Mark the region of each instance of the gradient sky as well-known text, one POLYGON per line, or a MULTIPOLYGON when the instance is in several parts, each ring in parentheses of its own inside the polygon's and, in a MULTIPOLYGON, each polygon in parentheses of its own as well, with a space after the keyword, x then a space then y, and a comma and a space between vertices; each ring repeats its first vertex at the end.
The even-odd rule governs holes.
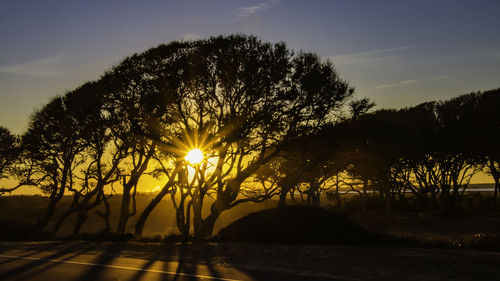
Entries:
POLYGON ((313 51, 325 58, 331 58, 341 76, 356 88, 357 95, 370 97, 377 103, 379 108, 411 106, 427 100, 444 99, 473 91, 500 88, 500 1, 475 0, 417 0, 413 1, 337 0, 323 1, 273 0, 180 1, 74 0, 54 1, 0 0, 0 124, 19 134, 25 130, 28 118, 34 108, 42 106, 49 98, 74 88, 86 81, 97 79, 102 72, 126 56, 172 40, 206 38, 213 35, 237 33, 253 34, 272 42, 285 41, 291 49, 313 51))

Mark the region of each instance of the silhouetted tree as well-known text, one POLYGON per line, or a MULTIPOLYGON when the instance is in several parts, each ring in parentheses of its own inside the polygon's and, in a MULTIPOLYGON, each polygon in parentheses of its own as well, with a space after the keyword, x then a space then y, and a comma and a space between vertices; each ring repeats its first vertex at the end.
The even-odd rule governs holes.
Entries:
POLYGON ((65 97, 56 97, 43 107, 32 115, 27 132, 22 137, 22 144, 24 156, 27 161, 34 171, 31 175, 32 179, 36 181, 43 192, 49 194, 49 203, 44 213, 38 218, 37 229, 43 229, 56 210, 56 205, 62 198, 68 188, 73 188, 74 182, 74 173, 81 164, 85 161, 85 156, 81 153, 85 150, 85 146, 82 140, 82 133, 79 129, 78 120, 71 115, 71 110, 66 107, 65 101, 65 97))
MULTIPOLYGON (((15 167, 14 166, 20 154, 19 143, 18 137, 12 134, 7 128, 0 126, 0 180, 3 179, 9 178, 13 176, 15 167)), ((12 192, 22 186, 23 184, 21 181, 13 186, 7 187, 0 187, 0 196, 6 193, 12 192)))
POLYGON ((392 181, 410 191, 421 204, 432 212, 437 209, 437 197, 439 193, 439 181, 435 174, 436 169, 438 165, 437 160, 432 154, 436 151, 436 146, 439 142, 439 133, 440 127, 438 119, 436 117, 436 102, 427 102, 411 108, 404 109, 399 111, 399 121, 404 125, 401 129, 403 142, 405 140, 405 149, 401 152, 401 156, 392 168, 392 181))
POLYGON ((125 123, 130 129, 130 133, 122 134, 124 138, 130 137, 132 152, 132 160, 126 170, 130 172, 124 185, 124 196, 122 201, 120 222, 118 232, 123 231, 128 217, 136 212, 133 202, 133 211, 129 213, 130 192, 133 187, 132 199, 135 203, 135 190, 140 176, 145 173, 149 165, 157 167, 148 172, 158 177, 168 178, 166 182, 158 193, 140 215, 135 227, 135 234, 141 234, 148 217, 164 196, 170 193, 178 171, 179 154, 172 150, 172 144, 179 135, 181 126, 177 125, 179 121, 175 102, 178 89, 184 81, 180 78, 183 74, 181 66, 183 53, 190 48, 190 43, 184 42, 172 42, 172 43, 153 48, 140 55, 136 55, 126 59, 109 73, 113 78, 115 90, 111 96, 109 104, 112 114, 118 114, 124 118, 116 127, 121 128, 125 123), (119 107, 115 105, 114 100, 119 100, 119 107))
POLYGON ((469 150, 476 152, 481 159, 481 161, 493 179, 495 184, 494 197, 494 205, 496 209, 498 206, 498 194, 500 190, 500 117, 498 113, 498 109, 500 105, 500 89, 496 89, 482 93, 478 93, 478 102, 472 117, 466 129, 469 133, 468 143, 470 144, 469 150))
POLYGON ((70 207, 60 218, 54 228, 55 232, 66 217, 75 212, 78 214, 72 233, 77 234, 87 217, 90 210, 98 207, 100 203, 104 204, 104 212, 96 211, 105 221, 105 231, 110 231, 110 211, 105 188, 112 186, 121 185, 122 190, 121 205, 116 233, 125 233, 128 219, 136 213, 136 207, 135 198, 139 181, 146 171, 157 150, 156 144, 158 137, 157 129, 168 119, 165 115, 166 106, 161 86, 157 83, 162 72, 158 69, 153 55, 141 56, 135 55, 126 59, 119 65, 108 71, 99 81, 86 84, 67 95, 66 99, 78 107, 76 111, 83 130, 88 130, 88 134, 84 135, 84 142, 87 149, 86 154, 89 158, 86 168, 82 171, 78 189, 72 189, 74 196, 73 202, 70 207))
POLYGON ((286 206, 286 197, 288 193, 294 201, 294 195, 301 172, 297 170, 298 166, 296 162, 294 162, 293 158, 289 156, 280 156, 274 158, 258 169, 253 178, 256 184, 259 184, 270 196, 274 196, 276 192, 279 196, 279 201, 278 206, 282 207, 286 206), (292 171, 296 171, 295 175, 292 171))
POLYGON ((313 149, 308 153, 312 156, 307 161, 313 164, 309 166, 306 172, 304 173, 302 181, 307 195, 307 203, 319 206, 321 195, 326 191, 330 191, 335 186, 335 192, 333 192, 337 197, 337 203, 340 204, 340 200, 338 197, 338 190, 342 182, 340 175, 346 169, 349 159, 345 158, 346 155, 340 154, 333 149, 337 148, 331 143, 329 144, 323 139, 313 143, 313 149))
POLYGON ((348 163, 346 158, 338 151, 335 143, 336 133, 333 126, 324 126, 321 130, 313 134, 294 140, 286 146, 282 152, 282 156, 278 159, 281 161, 272 161, 270 166, 258 172, 259 178, 266 176, 269 181, 276 181, 279 188, 279 206, 285 206, 287 193, 293 200, 295 191, 299 193, 304 202, 315 205, 319 205, 321 194, 325 191, 337 185, 336 181, 338 174, 345 170, 345 165, 348 163))
MULTIPOLYGON (((167 74, 165 88, 175 97, 170 112, 175 121, 172 131, 161 137, 161 145, 172 152, 177 160, 174 164, 184 166, 176 171, 192 171, 188 182, 181 173, 181 180, 171 182, 176 186, 169 189, 181 199, 175 203, 178 210, 185 210, 186 214, 179 216, 187 220, 190 209, 195 236, 202 238, 211 234, 216 220, 222 212, 244 202, 262 201, 270 195, 263 190, 258 191, 248 186, 251 177, 260 167, 278 155, 288 139, 313 132, 330 121, 344 100, 353 92, 336 74, 331 64, 323 62, 314 54, 302 53, 295 56, 281 43, 275 44, 264 43, 254 37, 236 35, 225 37, 218 37, 186 43, 183 48, 172 51, 171 46, 161 46, 152 52, 162 54, 167 74), (192 165, 182 160, 187 151, 197 146, 205 152, 205 161, 199 164, 192 165), (213 200, 208 214, 203 213, 203 207, 209 197, 213 200)), ((136 233, 141 233, 141 228, 136 226, 136 233)))
POLYGON ((343 139, 340 141, 345 153, 349 156, 348 172, 354 180, 363 182, 365 192, 368 185, 379 193, 384 202, 387 215, 391 215, 393 201, 391 185, 391 167, 398 161, 401 156, 401 149, 405 140, 401 126, 398 122, 398 113, 393 110, 381 110, 373 113, 364 115, 356 119, 349 120, 343 124, 341 130, 343 139))
POLYGON ((65 95, 65 105, 70 110, 72 117, 78 120, 78 129, 81 133, 81 142, 85 148, 84 153, 86 160, 74 175, 74 184, 67 189, 73 193, 73 200, 69 207, 58 218, 52 229, 52 233, 56 233, 64 221, 72 214, 77 213, 73 228, 73 234, 78 234, 88 216, 88 212, 103 203, 105 207, 105 212, 97 212, 104 220, 105 224, 104 231, 110 231, 109 210, 105 188, 118 181, 120 173, 119 165, 127 155, 122 143, 114 139, 110 129, 110 120, 113 116, 104 110, 103 87, 104 82, 89 82, 65 95))
POLYGON ((51 232, 56 233, 69 216, 76 215, 72 233, 77 234, 93 209, 104 219, 104 231, 111 232, 109 199, 118 185, 122 194, 116 233, 126 233, 129 218, 137 213, 135 198, 140 180, 147 174, 163 181, 163 187, 139 216, 134 233, 141 235, 150 214, 164 197, 169 195, 175 210, 178 229, 185 238, 193 231, 198 239, 211 235, 220 213, 244 202, 260 202, 279 194, 280 207, 297 192, 311 204, 319 205, 321 194, 327 190, 335 194, 340 206, 339 189, 341 185, 362 186, 364 199, 368 188, 378 192, 388 215, 392 214, 395 202, 410 192, 424 206, 433 212, 438 209, 443 213, 457 212, 460 201, 473 176, 485 166, 495 181, 495 207, 500 188, 499 117, 497 110, 500 99, 499 90, 465 95, 442 102, 430 102, 398 110, 381 110, 370 113, 375 104, 366 98, 343 105, 354 92, 336 73, 332 64, 311 53, 300 52, 295 54, 282 43, 272 44, 263 42, 252 36, 232 35, 187 42, 172 42, 129 57, 105 73, 98 81, 90 82, 51 101, 32 115, 28 129, 21 140, 0 126, 0 178, 15 177, 19 185, 0 189, 0 195, 27 184, 39 186, 50 198, 47 208, 38 220, 37 226, 40 231, 58 214, 51 232), (185 157, 188 151, 195 148, 203 150, 202 162, 191 163, 185 157), (70 206, 61 212, 56 212, 58 203, 68 191, 73 196, 70 206), (348 117, 341 109, 349 110, 348 117))
POLYGON ((139 181, 146 171, 156 151, 157 132, 152 128, 156 128, 161 124, 154 124, 160 121, 163 116, 166 105, 163 98, 161 90, 156 81, 161 81, 161 73, 154 56, 148 55, 141 56, 135 55, 126 59, 116 67, 109 71, 104 79, 107 85, 104 96, 105 100, 105 108, 109 116, 109 129, 115 141, 120 146, 119 150, 126 153, 127 157, 121 162, 122 196, 118 223, 116 233, 125 233, 128 219, 137 213, 135 198, 139 181))
POLYGON ((286 200, 288 195, 294 202, 296 193, 300 194, 302 200, 304 196, 300 192, 300 185, 303 180, 303 176, 312 164, 307 157, 306 153, 310 145, 307 138, 302 138, 299 140, 295 140, 285 146, 287 147, 282 150, 279 156, 274 158, 258 169, 254 176, 254 180, 263 188, 267 191, 266 193, 273 197, 276 193, 279 196, 278 207, 285 207, 287 204, 286 200))
POLYGON ((474 175, 481 170, 480 165, 479 158, 475 151, 468 148, 467 142, 470 137, 469 125, 473 112, 477 106, 478 98, 477 94, 470 94, 457 97, 441 103, 437 106, 437 116, 440 126, 438 142, 433 157, 438 160, 437 167, 439 172, 440 184, 440 195, 442 202, 442 212, 458 212, 458 204, 460 199, 471 180, 474 175))
POLYGON ((376 104, 365 97, 365 98, 360 99, 358 100, 354 100, 349 103, 350 118, 354 120, 356 120, 361 116, 367 113, 373 108, 374 108, 376 104))
POLYGON ((443 102, 424 103, 415 107, 399 110, 382 110, 356 119, 348 120, 343 126, 348 129, 343 135, 348 136, 344 142, 351 153, 358 153, 360 157, 353 161, 349 169, 351 175, 369 184, 378 191, 385 202, 387 214, 391 214, 392 206, 396 196, 403 198, 406 190, 410 191, 426 206, 433 212, 438 205, 443 213, 457 210, 458 203, 473 175, 480 171, 478 157, 469 144, 471 119, 474 109, 477 105, 477 96, 472 94, 462 96, 443 102))

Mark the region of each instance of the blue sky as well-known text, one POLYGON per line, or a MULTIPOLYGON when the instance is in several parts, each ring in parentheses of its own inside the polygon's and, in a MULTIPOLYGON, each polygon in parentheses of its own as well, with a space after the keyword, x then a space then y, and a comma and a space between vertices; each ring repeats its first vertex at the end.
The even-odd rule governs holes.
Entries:
POLYGON ((344 0, 316 1, 282 0, 182 1, 74 0, 56 1, 0 0, 0 125, 6 126, 16 133, 22 133, 34 108, 42 106, 52 96, 66 92, 89 80, 97 79, 102 72, 126 56, 172 40, 205 38, 213 35, 237 33, 254 34, 266 41, 285 41, 291 49, 312 51, 332 60, 341 76, 356 88, 356 94, 361 97, 367 96, 374 100, 380 108, 393 108, 414 105, 427 100, 444 99, 473 91, 500 88, 500 1, 422 0, 408 1, 344 0))

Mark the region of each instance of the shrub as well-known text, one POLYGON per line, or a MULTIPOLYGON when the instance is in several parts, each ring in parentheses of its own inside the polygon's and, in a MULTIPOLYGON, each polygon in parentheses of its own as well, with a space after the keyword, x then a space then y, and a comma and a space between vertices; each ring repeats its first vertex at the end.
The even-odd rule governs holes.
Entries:
POLYGON ((256 242, 273 243, 300 243, 323 244, 361 244, 373 240, 374 236, 342 213, 330 211, 318 207, 302 206, 294 206, 290 207, 269 209, 250 214, 225 227, 219 233, 217 238, 221 241, 256 242))

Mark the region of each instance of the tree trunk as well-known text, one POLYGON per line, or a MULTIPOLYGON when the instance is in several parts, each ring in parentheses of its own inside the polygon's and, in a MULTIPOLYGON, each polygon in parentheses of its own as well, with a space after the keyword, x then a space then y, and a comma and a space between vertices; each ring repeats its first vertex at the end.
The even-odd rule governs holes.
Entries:
POLYGON ((72 235, 78 235, 80 232, 82 226, 86 219, 88 218, 86 209, 85 209, 78 212, 78 216, 76 221, 73 227, 73 230, 72 235))
POLYGON ((336 177, 335 190, 335 197, 337 204, 338 209, 340 210, 342 206, 342 203, 339 192, 340 187, 339 182, 339 176, 337 173, 336 177))
POLYGON ((104 192, 102 192, 101 197, 102 195, 102 200, 104 204, 105 209, 104 212, 96 211, 97 215, 99 215, 104 221, 105 226, 104 227, 103 231, 104 233, 108 233, 111 232, 110 215, 110 207, 104 192))
POLYGON ((310 182, 312 183, 309 183, 309 190, 308 194, 310 199, 310 202, 309 203, 314 206, 320 206, 320 197, 319 186, 318 184, 314 182, 315 183, 310 182))
POLYGON ((387 217, 391 217, 392 215, 392 206, 391 202, 392 200, 391 195, 389 190, 386 190, 385 193, 385 203, 386 215, 387 217))
POLYGON ((160 203, 162 199, 167 193, 162 191, 156 197, 152 199, 152 200, 147 206, 141 214, 135 226, 135 235, 142 235, 145 224, 149 216, 156 206, 160 203))
POLYGON ((287 203, 286 205, 286 199, 288 191, 283 189, 282 189, 279 195, 279 199, 278 206, 280 208, 286 207, 287 203))
MULTIPOLYGON (((142 161, 138 161, 140 162, 133 168, 129 177, 128 183, 125 176, 123 176, 123 192, 120 210, 120 215, 117 228, 117 233, 122 234, 126 232, 127 223, 129 218, 133 215, 135 215, 135 197, 138 183, 140 178, 147 168, 149 161, 153 155, 156 147, 157 146, 153 144, 148 148, 147 153, 142 161), (131 214, 129 210, 131 199, 131 193, 133 187, 134 191, 132 195, 134 201, 133 210, 131 214)), ((142 155, 140 158, 142 159, 142 155)))
POLYGON ((156 206, 160 203, 164 196, 168 194, 170 190, 169 191, 170 188, 173 184, 179 168, 177 166, 174 171, 173 171, 169 180, 163 187, 161 191, 159 192, 145 208, 135 226, 135 232, 133 232, 137 235, 142 235, 145 224, 149 216, 156 206))
POLYGON ((315 206, 319 207, 320 205, 320 196, 318 195, 313 195, 312 198, 312 202, 311 202, 313 206, 315 206))
POLYGON ((186 209, 184 206, 184 200, 186 199, 182 199, 177 209, 176 210, 176 221, 178 229, 182 236, 185 241, 189 237, 190 225, 190 213, 191 205, 192 204, 188 203, 186 209))
POLYGON ((211 236, 213 232, 213 229, 215 225, 216 221, 222 212, 230 207, 229 205, 231 200, 223 196, 222 198, 218 198, 215 202, 213 202, 210 209, 210 213, 205 219, 201 219, 196 223, 197 227, 193 230, 195 231, 194 235, 196 239, 202 240, 207 238, 211 236))
POLYGON ((52 229, 50 233, 53 235, 56 234, 62 225, 65 219, 77 210, 73 209, 75 208, 71 208, 67 210, 59 217, 59 218, 56 222, 52 229))
POLYGON ((436 212, 438 207, 437 196, 436 192, 432 191, 431 195, 429 199, 429 205, 431 214, 434 215, 438 213, 436 212))
POLYGON ((367 188, 368 182, 369 181, 365 180, 363 182, 363 189, 361 197, 362 197, 362 208, 361 213, 362 211, 362 216, 366 216, 367 210, 367 188))
POLYGON ((215 225, 215 223, 220 214, 219 212, 214 212, 216 213, 210 213, 210 215, 198 222, 198 226, 195 230, 194 234, 196 239, 198 239, 202 240, 207 238, 211 236, 213 232, 213 229, 215 225))
POLYGON ((490 160, 489 166, 490 170, 490 172, 493 178, 495 183, 494 194, 494 208, 497 209, 498 207, 498 194, 500 190, 500 172, 495 165, 495 163, 494 162, 490 160))
POLYGON ((289 192, 290 196, 290 199, 293 205, 296 201, 295 196, 295 189, 291 189, 289 192))
POLYGON ((498 193, 500 189, 500 181, 497 179, 495 183, 494 194, 494 208, 497 209, 498 207, 498 193))
POLYGON ((450 195, 448 190, 444 190, 444 188, 441 192, 440 201, 441 209, 441 213, 447 215, 451 214, 450 213, 451 207, 452 204, 451 203, 452 198, 450 195))
POLYGON ((62 178, 60 182, 60 187, 57 186, 57 180, 54 184, 54 189, 50 197, 50 201, 42 219, 37 221, 36 228, 37 231, 41 231, 47 225, 55 210, 56 204, 60 201, 63 196, 66 189, 66 183, 69 169, 71 165, 71 161, 69 164, 66 160, 62 174, 62 178))
POLYGON ((55 198, 51 198, 49 203, 44 213, 42 218, 37 221, 36 229, 39 231, 42 231, 48 223, 50 219, 55 211, 55 207, 58 202, 60 198, 58 197, 53 197, 55 198))
POLYGON ((127 184, 128 185, 124 185, 122 198, 120 211, 120 215, 117 228, 117 234, 122 234, 126 232, 126 228, 129 217, 129 210, 131 199, 130 192, 132 187, 127 184))

